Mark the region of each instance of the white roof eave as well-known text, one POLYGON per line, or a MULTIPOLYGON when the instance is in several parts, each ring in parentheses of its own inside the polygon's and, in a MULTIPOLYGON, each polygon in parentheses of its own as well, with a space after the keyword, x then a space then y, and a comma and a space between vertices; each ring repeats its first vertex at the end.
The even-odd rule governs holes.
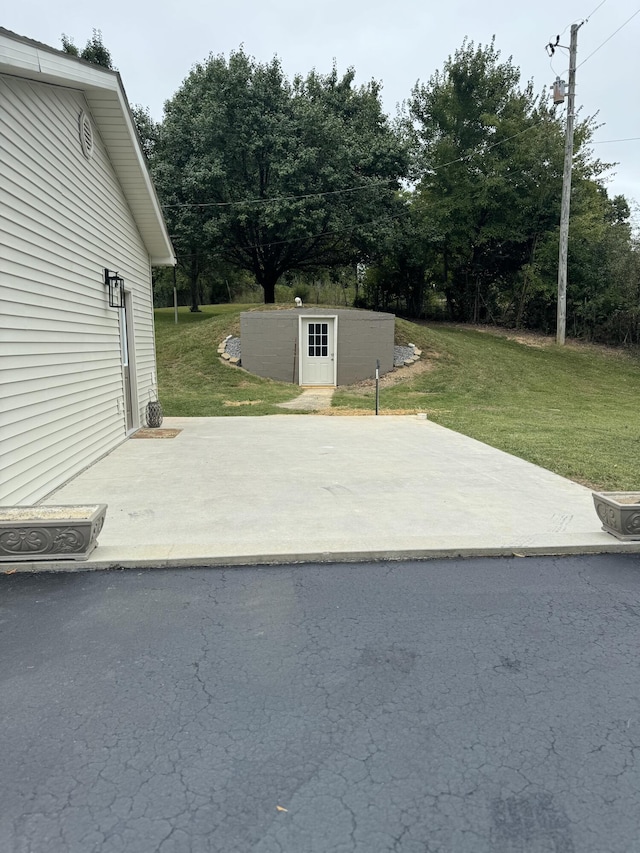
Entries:
POLYGON ((120 76, 117 72, 102 68, 16 35, 0 27, 0 73, 80 90, 84 93, 95 124, 105 146, 153 266, 171 266, 176 264, 175 255, 160 206, 139 141, 120 76))

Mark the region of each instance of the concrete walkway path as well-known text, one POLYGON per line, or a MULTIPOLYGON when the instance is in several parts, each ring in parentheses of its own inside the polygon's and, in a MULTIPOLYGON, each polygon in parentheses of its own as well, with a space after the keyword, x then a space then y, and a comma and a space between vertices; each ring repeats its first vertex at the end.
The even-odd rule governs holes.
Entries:
POLYGON ((317 387, 306 388, 301 395, 290 401, 282 403, 276 404, 278 407, 291 410, 312 411, 317 411, 331 408, 332 399, 335 392, 335 387, 331 386, 325 387, 317 387))
POLYGON ((216 565, 415 558, 468 555, 554 554, 622 551, 640 553, 640 543, 624 543, 603 532, 594 509, 590 490, 527 462, 415 416, 343 417, 291 415, 284 416, 209 418, 166 418, 162 427, 182 430, 172 439, 128 440, 48 498, 46 504, 108 503, 107 519, 96 549, 87 562, 15 563, 17 571, 67 568, 76 570, 111 567, 216 565))

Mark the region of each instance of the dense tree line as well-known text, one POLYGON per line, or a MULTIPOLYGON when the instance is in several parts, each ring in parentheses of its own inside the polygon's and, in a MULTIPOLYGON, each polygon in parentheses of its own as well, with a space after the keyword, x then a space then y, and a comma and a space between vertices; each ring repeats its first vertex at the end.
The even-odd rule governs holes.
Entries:
MULTIPOLYGON (((132 112, 159 194, 179 260, 178 280, 188 286, 192 311, 204 298, 231 299, 235 288, 254 282, 262 288, 266 302, 274 302, 276 283, 329 271, 337 282, 348 266, 366 271, 357 278, 356 303, 376 309, 390 309, 407 316, 515 326, 551 332, 555 329, 559 225, 565 133, 564 113, 522 80, 511 59, 503 60, 494 43, 485 46, 466 41, 426 83, 417 82, 395 123, 384 114, 377 81, 356 87, 354 70, 287 79, 277 58, 261 65, 241 50, 197 64, 166 106, 163 122, 156 124, 146 109, 136 105, 132 112)), ((640 344, 640 247, 631 230, 629 205, 622 195, 610 198, 605 184, 611 166, 595 158, 591 144, 597 126, 593 118, 579 118, 576 124, 568 265, 567 334, 612 342, 640 344)), ((80 55, 112 66, 98 32, 80 55)))
MULTIPOLYGON (((457 321, 509 325, 551 332, 555 331, 559 226, 565 131, 564 122, 544 96, 536 96, 531 85, 520 86, 519 72, 510 61, 502 62, 494 44, 483 47, 466 42, 426 84, 416 84, 405 109, 404 128, 411 145, 413 187, 405 221, 389 233, 366 277, 367 302, 374 307, 393 307, 412 316, 438 316, 457 321)), ((590 144, 597 125, 589 118, 577 121, 572 188, 567 301, 568 333, 614 342, 640 343, 640 248, 631 234, 629 205, 621 195, 610 200, 604 183, 609 166, 593 156, 590 144)))

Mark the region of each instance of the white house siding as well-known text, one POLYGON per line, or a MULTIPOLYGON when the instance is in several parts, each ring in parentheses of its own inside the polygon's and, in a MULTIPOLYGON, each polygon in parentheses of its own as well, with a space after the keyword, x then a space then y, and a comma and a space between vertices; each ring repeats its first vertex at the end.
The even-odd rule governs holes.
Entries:
POLYGON ((94 123, 94 154, 88 161, 80 145, 78 118, 82 110, 89 111, 83 95, 75 90, 0 76, 0 364, 0 505, 35 503, 119 443, 126 435, 118 310, 109 307, 104 280, 104 267, 120 273, 132 295, 135 335, 131 342, 135 426, 143 422, 144 410, 156 376, 149 258, 94 123))

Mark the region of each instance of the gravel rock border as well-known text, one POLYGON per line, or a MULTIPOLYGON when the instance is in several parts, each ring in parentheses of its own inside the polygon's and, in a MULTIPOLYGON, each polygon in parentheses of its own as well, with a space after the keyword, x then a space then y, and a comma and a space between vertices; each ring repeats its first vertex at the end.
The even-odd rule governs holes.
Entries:
POLYGON ((238 337, 231 337, 226 340, 225 351, 229 354, 231 358, 236 358, 241 359, 241 339, 238 337))
MULTIPOLYGON (((421 351, 416 348, 414 344, 409 344, 405 346, 394 346, 394 357, 393 364, 394 368, 400 368, 415 363, 420 357, 421 351)), ((241 364, 241 338, 229 336, 220 345, 218 349, 219 354, 224 354, 228 357, 224 359, 230 361, 234 364, 240 366, 241 364)))
POLYGON ((394 368, 400 368, 415 363, 420 357, 421 351, 416 348, 414 344, 409 344, 405 346, 394 346, 394 368))

